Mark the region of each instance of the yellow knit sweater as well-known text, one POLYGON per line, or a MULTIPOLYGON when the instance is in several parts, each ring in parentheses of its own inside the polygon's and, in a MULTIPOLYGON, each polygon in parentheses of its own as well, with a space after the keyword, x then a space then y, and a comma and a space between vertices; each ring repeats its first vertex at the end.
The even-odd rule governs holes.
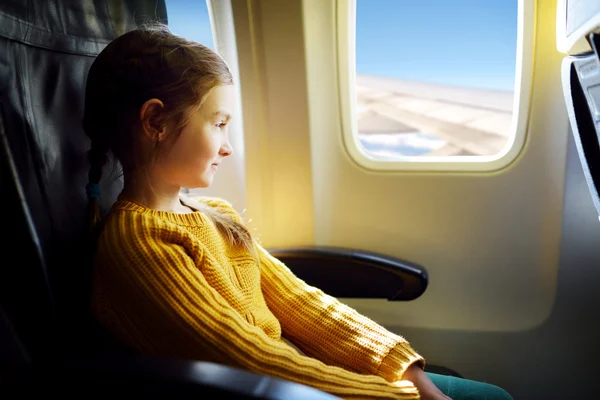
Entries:
POLYGON ((110 333, 130 347, 144 354, 215 362, 289 380, 317 388, 343 398, 354 399, 419 399, 418 391, 412 383, 399 379, 410 364, 424 361, 403 338, 390 332, 354 310, 299 279, 282 263, 272 256, 257 243, 258 261, 248 251, 228 245, 210 219, 201 211, 203 207, 214 207, 241 223, 241 219, 228 202, 215 198, 201 198, 194 201, 182 198, 185 204, 199 211, 187 214, 179 214, 152 210, 136 203, 119 199, 107 217, 98 245, 95 263, 93 299, 93 311, 97 319, 110 333), (298 347, 301 353, 284 341, 283 337, 298 347))

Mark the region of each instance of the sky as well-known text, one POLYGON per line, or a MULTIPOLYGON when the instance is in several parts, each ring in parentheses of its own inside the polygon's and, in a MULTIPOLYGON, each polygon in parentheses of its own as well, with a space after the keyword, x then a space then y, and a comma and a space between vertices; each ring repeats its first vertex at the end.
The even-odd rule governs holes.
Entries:
POLYGON ((206 1, 204 0, 166 0, 168 23, 171 31, 176 34, 198 42, 214 50, 214 45, 206 1))
MULTIPOLYGON (((512 91, 514 87, 517 29, 517 0, 356 0, 356 73, 451 85, 512 91)), ((169 25, 173 32, 210 47, 214 47, 206 3, 204 0, 166 0, 169 25)))
POLYGON ((514 87, 517 31, 517 0, 356 0, 356 68, 358 74, 369 74, 436 83, 512 91, 514 87))

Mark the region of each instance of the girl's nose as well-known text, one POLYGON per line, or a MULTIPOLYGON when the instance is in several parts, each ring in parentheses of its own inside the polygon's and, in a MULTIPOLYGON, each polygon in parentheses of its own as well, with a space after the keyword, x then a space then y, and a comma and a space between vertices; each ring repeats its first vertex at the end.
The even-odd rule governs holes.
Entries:
POLYGON ((221 156, 226 157, 231 155, 233 151, 233 150, 231 145, 228 140, 221 148, 220 153, 221 156))

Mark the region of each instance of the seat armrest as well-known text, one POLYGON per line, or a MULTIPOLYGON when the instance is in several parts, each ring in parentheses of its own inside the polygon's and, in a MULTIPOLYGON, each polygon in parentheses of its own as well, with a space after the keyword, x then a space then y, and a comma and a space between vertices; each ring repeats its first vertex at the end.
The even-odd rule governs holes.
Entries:
POLYGON ((375 298, 386 299, 390 301, 407 301, 416 299, 424 293, 428 284, 428 275, 425 268, 414 263, 377 253, 338 247, 313 246, 315 247, 281 248, 268 249, 269 253, 280 260, 293 271, 295 275, 310 285, 318 288, 332 296, 342 298, 375 298))
POLYGON ((22 395, 28 392, 51 394, 66 394, 115 395, 123 393, 150 394, 162 393, 171 395, 188 394, 206 396, 213 398, 305 400, 333 400, 337 397, 308 386, 219 364, 206 362, 166 359, 135 355, 131 356, 60 361, 47 365, 31 367, 3 385, 3 392, 13 391, 22 395), (89 390, 82 391, 83 387, 89 390))

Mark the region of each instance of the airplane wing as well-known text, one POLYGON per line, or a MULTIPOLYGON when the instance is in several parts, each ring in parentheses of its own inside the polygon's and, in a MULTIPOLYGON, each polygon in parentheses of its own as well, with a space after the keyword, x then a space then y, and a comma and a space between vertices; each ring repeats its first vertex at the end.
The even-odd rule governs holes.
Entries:
POLYGON ((513 93, 507 91, 466 88, 365 75, 358 75, 356 85, 358 112, 358 131, 361 142, 366 149, 383 156, 396 157, 411 155, 438 156, 461 155, 492 155, 500 153, 508 143, 511 133, 513 98, 513 93))

